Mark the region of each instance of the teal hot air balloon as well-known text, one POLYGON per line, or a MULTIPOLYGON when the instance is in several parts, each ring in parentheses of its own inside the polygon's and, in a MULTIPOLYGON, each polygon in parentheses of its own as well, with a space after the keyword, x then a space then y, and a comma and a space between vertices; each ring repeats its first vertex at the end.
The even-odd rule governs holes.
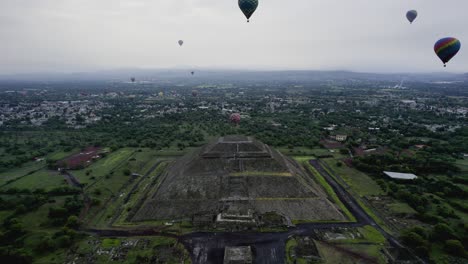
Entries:
POLYGON ((256 10, 258 6, 258 0, 239 0, 238 3, 241 10, 243 12, 247 19, 247 21, 248 23, 250 18, 256 10))
POLYGON ((411 10, 407 12, 406 16, 409 22, 412 23, 413 23, 416 18, 417 18, 418 14, 416 10, 411 10))
POLYGON ((458 39, 451 37, 446 37, 448 38, 443 38, 436 42, 434 46, 434 50, 437 55, 444 64, 444 67, 446 67, 446 63, 448 63, 459 51, 461 47, 461 43, 458 39))

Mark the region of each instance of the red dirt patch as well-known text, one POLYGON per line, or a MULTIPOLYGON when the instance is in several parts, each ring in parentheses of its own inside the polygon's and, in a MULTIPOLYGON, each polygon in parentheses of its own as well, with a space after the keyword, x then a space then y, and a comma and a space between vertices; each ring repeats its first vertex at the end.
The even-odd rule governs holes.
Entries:
POLYGON ((75 169, 81 169, 91 164, 93 160, 99 159, 101 157, 99 154, 101 150, 101 148, 97 147, 89 147, 78 153, 70 156, 64 159, 57 162, 58 167, 72 170, 75 169))

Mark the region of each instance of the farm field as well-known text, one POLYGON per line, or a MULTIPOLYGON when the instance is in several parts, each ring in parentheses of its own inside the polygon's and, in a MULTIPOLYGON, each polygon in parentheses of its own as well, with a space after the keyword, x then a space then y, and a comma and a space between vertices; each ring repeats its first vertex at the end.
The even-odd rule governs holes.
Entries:
POLYGON ((67 186, 63 176, 58 172, 45 169, 41 169, 41 170, 25 176, 9 184, 3 186, 2 189, 8 189, 12 188, 33 190, 42 189, 48 191, 53 189, 57 187, 67 186))
POLYGON ((0 173, 0 186, 2 186, 13 180, 17 179, 21 177, 25 176, 30 173, 45 167, 45 163, 44 161, 40 162, 32 161, 25 164, 18 168, 8 170, 4 172, 0 173))

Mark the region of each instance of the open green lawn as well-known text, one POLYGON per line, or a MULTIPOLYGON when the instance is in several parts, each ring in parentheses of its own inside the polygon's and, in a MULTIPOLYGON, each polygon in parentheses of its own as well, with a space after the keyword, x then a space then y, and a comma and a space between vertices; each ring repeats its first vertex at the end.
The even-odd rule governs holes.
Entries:
POLYGON ((387 205, 389 209, 390 209, 392 213, 399 214, 415 215, 417 212, 411 207, 406 203, 400 202, 396 202, 387 205))
POLYGON ((37 162, 33 161, 27 163, 22 166, 21 167, 12 169, 5 172, 0 173, 0 187, 8 182, 18 178, 26 175, 41 168, 45 166, 45 162, 37 162))
POLYGON ((468 158, 466 158, 462 159, 456 160, 456 164, 460 169, 463 174, 468 177, 468 158))
MULTIPOLYGON (((147 188, 157 188, 154 186, 152 187, 151 183, 155 180, 155 178, 160 176, 168 166, 168 162, 161 162, 156 169, 143 180, 141 181, 139 186, 129 199, 127 203, 123 204, 123 202, 127 195, 120 197, 113 206, 113 207, 122 206, 122 212, 119 216, 114 225, 124 225, 128 224, 126 221, 130 209, 134 207, 137 203, 147 191, 151 190, 147 188)), ((131 190, 132 186, 127 187, 127 194, 131 190)), ((110 212, 115 209, 111 208, 110 212)))
POLYGON ((372 178, 365 174, 355 169, 351 168, 347 166, 342 162, 332 158, 328 158, 326 159, 322 159, 332 170, 336 174, 342 177, 347 184, 358 194, 361 196, 365 196, 382 195, 384 194, 380 187, 372 178), (342 165, 340 166, 337 165, 337 162, 341 162, 342 165))
POLYGON ((104 238, 102 241, 102 247, 105 248, 110 248, 120 246, 121 242, 121 240, 117 238, 104 238))
POLYGON ((364 236, 363 240, 365 240, 368 242, 377 244, 381 244, 385 243, 386 239, 383 236, 378 230, 373 227, 368 225, 361 228, 358 228, 359 232, 364 236))
MULTIPOLYGON (((323 263, 360 263, 361 258, 365 258, 372 262, 368 263, 386 263, 382 256, 381 251, 385 244, 386 240, 376 229, 371 226, 365 226, 358 229, 363 237, 361 238, 341 240, 337 240, 328 244, 323 242, 317 242, 317 246, 323 259, 323 263), (348 254, 352 252, 352 255, 348 254)), ((367 263, 366 261, 361 263, 367 263)))
POLYGON ((74 149, 70 151, 59 151, 53 152, 47 155, 46 158, 52 160, 60 160, 72 155, 80 151, 78 150, 80 149, 74 149))
POLYGON ((324 243, 318 242, 317 243, 317 247, 323 260, 321 263, 326 264, 352 264, 359 263, 359 259, 338 250, 331 245, 328 245, 324 243))
POLYGON ((291 238, 287 240, 286 245, 286 263, 289 264, 293 264, 294 262, 292 258, 291 257, 292 250, 296 245, 297 247, 297 242, 295 238, 291 238))
POLYGON ((68 186, 63 176, 56 171, 52 171, 45 169, 43 169, 36 172, 21 178, 9 184, 5 185, 2 189, 16 188, 21 189, 28 189, 32 190, 39 189, 50 190, 59 187, 64 186, 68 186))
MULTIPOLYGON (((114 153, 83 170, 71 172, 75 175, 80 175, 80 177, 89 180, 85 191, 93 198, 99 200, 101 204, 92 208, 89 213, 89 217, 86 219, 88 224, 95 226, 106 226, 112 218, 117 213, 122 209, 124 210, 128 207, 123 202, 132 189, 149 170, 160 161, 168 159, 165 157, 158 156, 156 151, 145 148, 140 149, 124 149, 124 152, 114 153), (114 161, 111 163, 107 162, 108 171, 106 173, 100 167, 100 176, 96 176, 95 171, 95 167, 101 163, 106 165, 106 159, 112 159, 114 154, 114 161), (125 175, 127 170, 131 173, 139 174, 140 176, 125 175), (86 176, 86 171, 90 171, 89 176, 86 176), (120 159, 115 159, 116 155, 120 159)), ((139 188, 143 190, 151 182, 152 174, 148 179, 142 182, 139 188)), ((122 214, 127 215, 128 211, 123 211, 122 214)), ((132 198, 137 197, 136 193, 132 198)), ((160 172, 158 169, 154 172, 160 172)))
POLYGON ((84 169, 80 170, 70 171, 76 177, 77 177, 80 183, 87 183, 89 184, 95 180, 110 174, 114 170, 125 162, 131 156, 135 149, 128 148, 124 148, 113 152, 109 154, 105 157, 92 164, 84 169), (89 175, 85 175, 89 171, 89 175), (91 178, 94 177, 94 179, 91 178))
POLYGON ((386 263, 386 262, 383 257, 381 251, 383 247, 382 245, 352 244, 347 244, 343 245, 339 245, 344 248, 357 253, 367 258, 372 259, 370 263, 386 263))
POLYGON ((26 229, 31 231, 38 230, 44 230, 48 225, 48 217, 49 209, 53 207, 59 207, 63 206, 66 198, 72 196, 58 196, 50 198, 51 202, 46 203, 41 206, 35 210, 27 213, 20 216, 20 220, 22 221, 26 229))
POLYGON ((163 159, 161 156, 159 151, 151 149, 145 148, 141 148, 134 154, 127 164, 128 164, 128 167, 132 173, 137 173, 143 175, 149 171, 152 166, 154 166, 157 161, 163 159))

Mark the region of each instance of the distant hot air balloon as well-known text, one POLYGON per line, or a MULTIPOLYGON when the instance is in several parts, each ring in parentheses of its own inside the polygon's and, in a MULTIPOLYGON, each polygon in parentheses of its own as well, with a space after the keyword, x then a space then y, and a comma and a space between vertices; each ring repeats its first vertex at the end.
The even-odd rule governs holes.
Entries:
POLYGON ((194 75, 195 72, 193 71, 191 71, 191 75, 194 75))
POLYGON ((236 125, 240 123, 241 119, 241 117, 239 113, 233 113, 232 115, 231 113, 230 120, 233 124, 237 124, 236 125))
POLYGON ((133 84, 136 80, 135 77, 131 77, 131 81, 133 84))
POLYGON ((193 97, 197 97, 198 95, 198 91, 196 90, 192 90, 192 95, 193 97))
POLYGON ((437 55, 444 64, 444 67, 446 67, 446 63, 448 63, 459 51, 461 47, 461 44, 459 40, 455 38, 451 37, 441 39, 435 43, 434 50, 437 55))
POLYGON ((417 18, 418 14, 416 10, 411 10, 407 12, 406 16, 407 18, 410 23, 414 23, 412 22, 417 18))
POLYGON ((256 10, 258 6, 258 0, 239 0, 238 3, 239 6, 242 12, 243 12, 247 19, 247 21, 248 23, 250 18, 256 10))
POLYGON ((183 40, 179 40, 178 42, 179 46, 181 46, 185 43, 184 42, 183 40))

